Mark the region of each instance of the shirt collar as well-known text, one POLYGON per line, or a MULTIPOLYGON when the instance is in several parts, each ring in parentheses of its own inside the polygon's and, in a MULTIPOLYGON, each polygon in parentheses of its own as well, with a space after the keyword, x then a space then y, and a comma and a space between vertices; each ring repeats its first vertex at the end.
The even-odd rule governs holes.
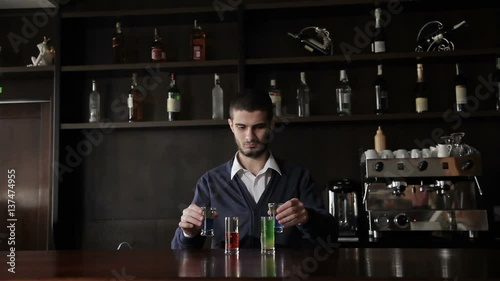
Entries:
MULTIPOLYGON (((264 166, 262 170, 267 171, 268 169, 272 169, 279 173, 282 176, 281 171, 272 153, 270 151, 270 155, 264 166)), ((232 166, 230 175, 232 180, 237 173, 242 170, 246 172, 246 170, 240 163, 237 156, 239 152, 236 152, 232 166)))

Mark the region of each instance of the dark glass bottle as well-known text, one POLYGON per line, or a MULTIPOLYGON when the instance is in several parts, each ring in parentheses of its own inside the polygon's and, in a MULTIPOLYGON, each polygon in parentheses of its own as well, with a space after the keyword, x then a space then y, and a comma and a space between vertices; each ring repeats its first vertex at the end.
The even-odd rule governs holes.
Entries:
POLYGON ((374 85, 376 97, 376 107, 375 112, 376 114, 380 114, 387 113, 388 111, 388 93, 386 81, 384 77, 383 76, 383 70, 382 65, 378 65, 377 77, 376 78, 374 82, 374 85))
POLYGON ((151 61, 154 62, 162 62, 166 60, 166 54, 164 45, 161 37, 157 28, 155 28, 154 31, 154 38, 151 49, 151 61))
POLYGON ((126 59, 125 52, 125 47, 124 36, 122 32, 121 25, 120 21, 116 21, 116 29, 112 39, 113 57, 113 63, 125 63, 126 59))
POLYGON ((129 109, 128 120, 130 122, 141 121, 143 120, 142 103, 143 99, 144 101, 144 95, 138 87, 137 80, 137 73, 133 73, 132 78, 131 89, 130 89, 127 101, 128 109, 129 109))
POLYGON ((456 73, 454 81, 455 81, 455 94, 456 100, 455 107, 456 111, 466 111, 467 99, 467 92, 466 81, 465 77, 464 77, 459 64, 457 62, 456 67, 456 73))
POLYGON ((380 22, 381 10, 380 8, 376 8, 374 12, 375 18, 375 33, 374 31, 375 36, 373 36, 371 46, 373 54, 374 53, 382 53, 386 52, 386 36, 384 28, 382 27, 380 22))
POLYGON ((204 31, 202 30, 201 26, 197 25, 197 21, 195 19, 194 23, 194 27, 191 36, 191 45, 192 59, 194 60, 205 61, 206 43, 206 35, 204 31))
POLYGON ((416 106, 416 112, 418 113, 427 112, 428 110, 428 93, 427 86, 424 79, 424 74, 423 65, 421 64, 417 64, 417 78, 415 90, 416 96, 415 102, 416 106))
POLYGON ((171 72, 171 82, 168 90, 167 97, 167 103, 168 121, 171 121, 178 120, 179 115, 181 110, 181 93, 177 87, 176 82, 176 78, 175 73, 171 72))

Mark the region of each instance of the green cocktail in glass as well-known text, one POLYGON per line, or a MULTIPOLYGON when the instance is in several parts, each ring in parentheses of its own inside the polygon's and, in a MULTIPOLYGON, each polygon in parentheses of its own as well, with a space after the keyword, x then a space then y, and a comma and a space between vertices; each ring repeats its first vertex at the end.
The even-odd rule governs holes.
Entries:
POLYGON ((275 252, 275 221, 274 217, 270 216, 261 217, 261 253, 264 254, 274 254, 275 252))

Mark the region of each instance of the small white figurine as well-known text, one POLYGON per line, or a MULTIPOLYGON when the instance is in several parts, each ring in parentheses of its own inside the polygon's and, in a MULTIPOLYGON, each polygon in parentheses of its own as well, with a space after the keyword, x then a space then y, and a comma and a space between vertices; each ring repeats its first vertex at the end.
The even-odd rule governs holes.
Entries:
POLYGON ((48 38, 44 36, 44 40, 43 42, 38 44, 37 46, 39 50, 39 54, 36 58, 32 56, 31 59, 33 64, 27 65, 28 67, 35 66, 44 66, 51 65, 53 64, 54 54, 53 50, 48 44, 50 38, 48 38))

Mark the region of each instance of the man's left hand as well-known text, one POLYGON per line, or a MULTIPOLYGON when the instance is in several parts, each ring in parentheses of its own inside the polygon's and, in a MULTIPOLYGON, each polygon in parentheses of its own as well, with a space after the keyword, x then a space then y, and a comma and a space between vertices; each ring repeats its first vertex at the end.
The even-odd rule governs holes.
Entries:
POLYGON ((291 226, 300 225, 307 223, 309 218, 308 212, 304 205, 298 198, 293 198, 288 201, 284 203, 277 209, 277 213, 276 217, 281 224, 286 228, 291 226))

